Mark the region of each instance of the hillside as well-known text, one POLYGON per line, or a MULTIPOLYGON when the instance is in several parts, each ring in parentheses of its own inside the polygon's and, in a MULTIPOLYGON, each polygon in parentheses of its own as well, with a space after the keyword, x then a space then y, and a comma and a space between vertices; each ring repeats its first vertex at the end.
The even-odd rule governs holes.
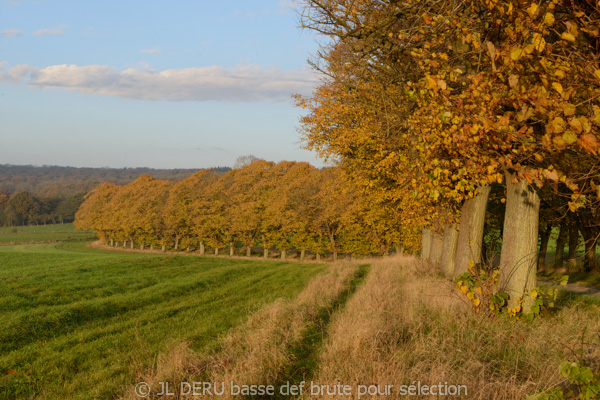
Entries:
MULTIPOLYGON (((127 184, 145 173, 158 179, 176 181, 189 176, 198 171, 198 169, 163 169, 141 168, 83 168, 58 166, 6 165, 0 165, 0 193, 12 194, 23 191, 27 191, 42 197, 70 196, 90 190, 100 183, 107 181, 119 184, 127 184)), ((229 167, 218 167, 213 170, 223 173, 229 170, 229 167)))

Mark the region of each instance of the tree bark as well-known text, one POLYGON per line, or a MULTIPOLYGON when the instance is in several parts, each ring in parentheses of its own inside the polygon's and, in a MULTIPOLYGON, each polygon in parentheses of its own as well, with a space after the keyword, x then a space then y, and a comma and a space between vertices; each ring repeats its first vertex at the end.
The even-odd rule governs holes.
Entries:
POLYGON ((214 255, 217 256, 219 255, 219 249, 220 248, 216 247, 214 249, 214 255))
POLYGON ((553 227, 548 224, 546 228, 540 232, 540 247, 538 255, 538 270, 545 269, 545 262, 549 240, 552 228, 553 227))
POLYGON ((461 209, 461 218, 459 226, 459 230, 456 253, 454 263, 454 276, 457 276, 468 271, 469 266, 476 266, 481 264, 483 235, 485 217, 485 213, 491 187, 487 185, 479 188, 476 196, 470 199, 466 200, 461 209))
POLYGON ((305 257, 305 249, 301 249, 300 256, 300 261, 304 261, 305 257))
POLYGON ((557 238, 555 255, 554 260, 554 268, 562 268, 564 260, 564 255, 565 241, 567 234, 567 226, 564 220, 561 221, 559 234, 557 238))
POLYGON ((142 242, 140 245, 140 250, 144 250, 145 246, 146 245, 142 242))
POLYGON ((263 234, 262 236, 263 248, 263 256, 266 260, 268 257, 268 255, 269 251, 266 244, 266 238, 263 234))
POLYGON ((251 256, 251 246, 247 246, 246 249, 246 256, 249 257, 251 256))
POLYGON ((134 243, 133 239, 130 238, 130 249, 134 249, 134 243))
POLYGON ((230 246, 230 254, 228 255, 233 256, 234 256, 234 246, 230 246))
POLYGON ((284 260, 286 259, 286 250, 281 250, 281 259, 284 260))
POLYGON ((162 245, 161 250, 163 251, 161 252, 166 252, 166 245, 162 245))
POLYGON ((579 244, 579 231, 577 226, 575 222, 571 221, 569 228, 569 248, 567 262, 567 271, 570 271, 571 269, 575 270, 577 265, 577 248, 579 244))
POLYGON ((321 257, 319 253, 317 253, 316 256, 316 260, 317 262, 321 261, 321 257))
POLYGON ((201 240, 199 243, 199 251, 201 256, 203 256, 205 253, 205 247, 203 242, 201 240))
POLYGON ((451 224, 444 230, 442 250, 442 257, 440 263, 440 268, 443 274, 447 277, 452 278, 454 275, 454 271, 455 267, 454 265, 457 247, 459 233, 456 224, 451 224))
POLYGON ((581 227, 581 232, 584 238, 585 249, 584 262, 584 271, 589 272, 595 270, 596 266, 596 253, 595 255, 596 245, 595 240, 596 238, 592 230, 585 227, 581 227))
POLYGON ((177 237, 175 241, 175 245, 174 249, 177 251, 179 248, 179 243, 180 239, 178 238, 177 237))
POLYGON ((113 247, 114 247, 114 239, 111 238, 110 241, 110 246, 113 247))
POLYGON ((437 232, 433 232, 432 235, 430 254, 430 260, 437 268, 439 265, 442 257, 443 245, 443 235, 437 232))
POLYGON ((423 228, 422 231, 422 246, 421 259, 424 260, 429 260, 430 256, 433 236, 433 232, 429 229, 427 228, 423 228))
POLYGON ((537 258, 540 198, 536 188, 523 179, 513 183, 516 176, 509 172, 505 172, 507 192, 506 207, 504 224, 498 287, 499 291, 505 291, 509 296, 508 307, 513 308, 518 305, 518 298, 523 299, 522 310, 524 314, 529 314, 534 300, 531 296, 523 295, 537 286, 537 258))

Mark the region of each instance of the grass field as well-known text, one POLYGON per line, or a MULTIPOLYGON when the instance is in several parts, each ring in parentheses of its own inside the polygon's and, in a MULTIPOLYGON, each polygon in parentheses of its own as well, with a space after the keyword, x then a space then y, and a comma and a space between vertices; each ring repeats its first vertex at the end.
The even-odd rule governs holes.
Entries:
POLYGON ((87 240, 95 238, 95 232, 87 230, 75 230, 73 223, 67 224, 59 224, 34 226, 0 227, 0 244, 37 242, 56 241, 87 240))
POLYGON ((101 251, 88 248, 84 242, 67 242, 58 244, 0 246, 0 399, 107 399, 119 397, 127 386, 134 382, 136 372, 152 367, 158 354, 179 343, 185 343, 195 351, 208 351, 217 344, 217 339, 230 328, 243 322, 249 313, 278 298, 291 298, 297 294, 311 277, 324 269, 324 265, 214 258, 155 255, 101 251))

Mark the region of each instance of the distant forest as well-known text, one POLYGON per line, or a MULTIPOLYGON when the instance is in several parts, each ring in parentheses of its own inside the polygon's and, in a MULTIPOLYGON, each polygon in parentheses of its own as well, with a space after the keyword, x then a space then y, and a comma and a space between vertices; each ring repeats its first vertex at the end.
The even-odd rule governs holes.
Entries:
MULTIPOLYGON (((149 174, 163 180, 178 181, 194 174, 198 169, 106 168, 84 168, 53 166, 36 166, 0 165, 0 226, 8 226, 38 224, 72 222, 76 212, 83 200, 85 194, 104 181, 122 185, 133 181, 142 175, 149 174)), ((230 170, 229 166, 211 169, 218 175, 223 174, 230 170)))

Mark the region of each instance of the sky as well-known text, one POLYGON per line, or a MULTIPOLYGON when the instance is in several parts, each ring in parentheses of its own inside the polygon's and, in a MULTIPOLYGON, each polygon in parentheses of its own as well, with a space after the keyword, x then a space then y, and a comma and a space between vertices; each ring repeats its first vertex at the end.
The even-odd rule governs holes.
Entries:
POLYGON ((323 165, 313 153, 303 149, 298 128, 302 110, 294 106, 291 93, 310 94, 320 79, 307 65, 307 59, 318 50, 317 38, 312 32, 298 29, 297 5, 287 0, 177 0, 165 1, 139 0, 0 0, 0 164, 100 167, 202 168, 232 165, 238 156, 251 155, 271 161, 290 160, 307 161, 316 166, 323 165))

